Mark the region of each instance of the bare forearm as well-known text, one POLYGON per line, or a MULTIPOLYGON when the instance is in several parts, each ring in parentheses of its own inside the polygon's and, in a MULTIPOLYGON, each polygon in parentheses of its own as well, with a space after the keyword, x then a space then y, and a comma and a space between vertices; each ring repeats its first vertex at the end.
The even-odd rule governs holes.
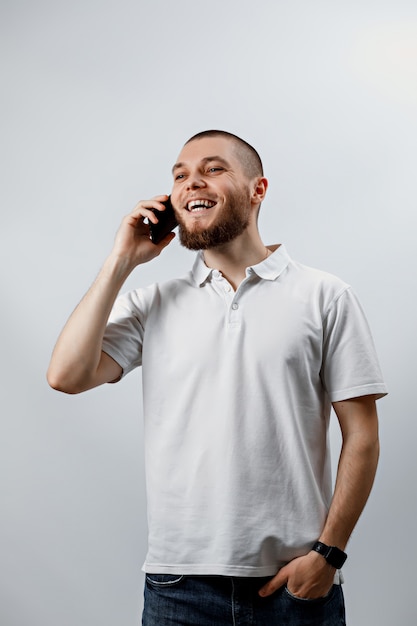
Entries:
POLYGON ((324 529, 319 540, 328 545, 334 545, 340 548, 344 549, 368 499, 374 480, 378 462, 379 452, 379 443, 377 438, 372 441, 365 441, 359 434, 351 436, 343 446, 339 462, 335 488, 333 498, 324 529))
POLYGON ((96 280, 70 317, 59 337, 53 352, 47 376, 49 384, 56 389, 70 393, 77 393, 93 386, 92 381, 100 363, 102 342, 109 314, 120 289, 132 269, 123 261, 111 255, 106 261, 96 280))

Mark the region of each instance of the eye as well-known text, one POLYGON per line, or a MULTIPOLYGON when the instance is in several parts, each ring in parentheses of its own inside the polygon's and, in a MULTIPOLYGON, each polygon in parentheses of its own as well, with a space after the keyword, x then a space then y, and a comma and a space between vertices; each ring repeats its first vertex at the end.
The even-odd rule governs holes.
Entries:
POLYGON ((207 170, 211 173, 214 173, 219 171, 223 171, 221 170, 225 169, 219 166, 214 166, 208 169, 210 170, 207 170))
POLYGON ((175 175, 174 180, 183 180, 181 179, 185 178, 185 174, 180 173, 175 175))

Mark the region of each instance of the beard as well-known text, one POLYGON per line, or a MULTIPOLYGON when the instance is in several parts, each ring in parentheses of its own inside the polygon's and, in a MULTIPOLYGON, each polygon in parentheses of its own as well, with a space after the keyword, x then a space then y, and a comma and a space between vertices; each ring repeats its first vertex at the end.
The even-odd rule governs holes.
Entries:
POLYGON ((204 250, 217 247, 227 243, 231 241, 244 232, 244 230, 248 227, 251 213, 251 207, 247 192, 241 191, 229 196, 221 212, 213 224, 204 230, 193 229, 189 230, 181 216, 177 216, 179 224, 179 236, 181 245, 191 250, 204 250))

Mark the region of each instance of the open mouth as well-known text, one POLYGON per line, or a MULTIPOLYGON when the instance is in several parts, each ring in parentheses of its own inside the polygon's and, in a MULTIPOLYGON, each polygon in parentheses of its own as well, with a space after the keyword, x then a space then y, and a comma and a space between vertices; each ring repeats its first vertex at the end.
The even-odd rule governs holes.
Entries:
POLYGON ((197 199, 189 201, 186 206, 186 210, 192 213, 201 212, 211 208, 215 206, 216 202, 210 200, 198 199, 197 199))

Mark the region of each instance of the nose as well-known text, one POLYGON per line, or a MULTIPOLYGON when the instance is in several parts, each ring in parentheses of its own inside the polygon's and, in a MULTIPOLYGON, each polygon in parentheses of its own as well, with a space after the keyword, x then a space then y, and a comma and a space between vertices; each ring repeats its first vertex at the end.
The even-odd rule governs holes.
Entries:
POLYGON ((190 189, 196 189, 204 187, 206 184, 204 180, 204 179, 199 172, 192 172, 194 173, 190 173, 187 179, 187 188, 190 189))

